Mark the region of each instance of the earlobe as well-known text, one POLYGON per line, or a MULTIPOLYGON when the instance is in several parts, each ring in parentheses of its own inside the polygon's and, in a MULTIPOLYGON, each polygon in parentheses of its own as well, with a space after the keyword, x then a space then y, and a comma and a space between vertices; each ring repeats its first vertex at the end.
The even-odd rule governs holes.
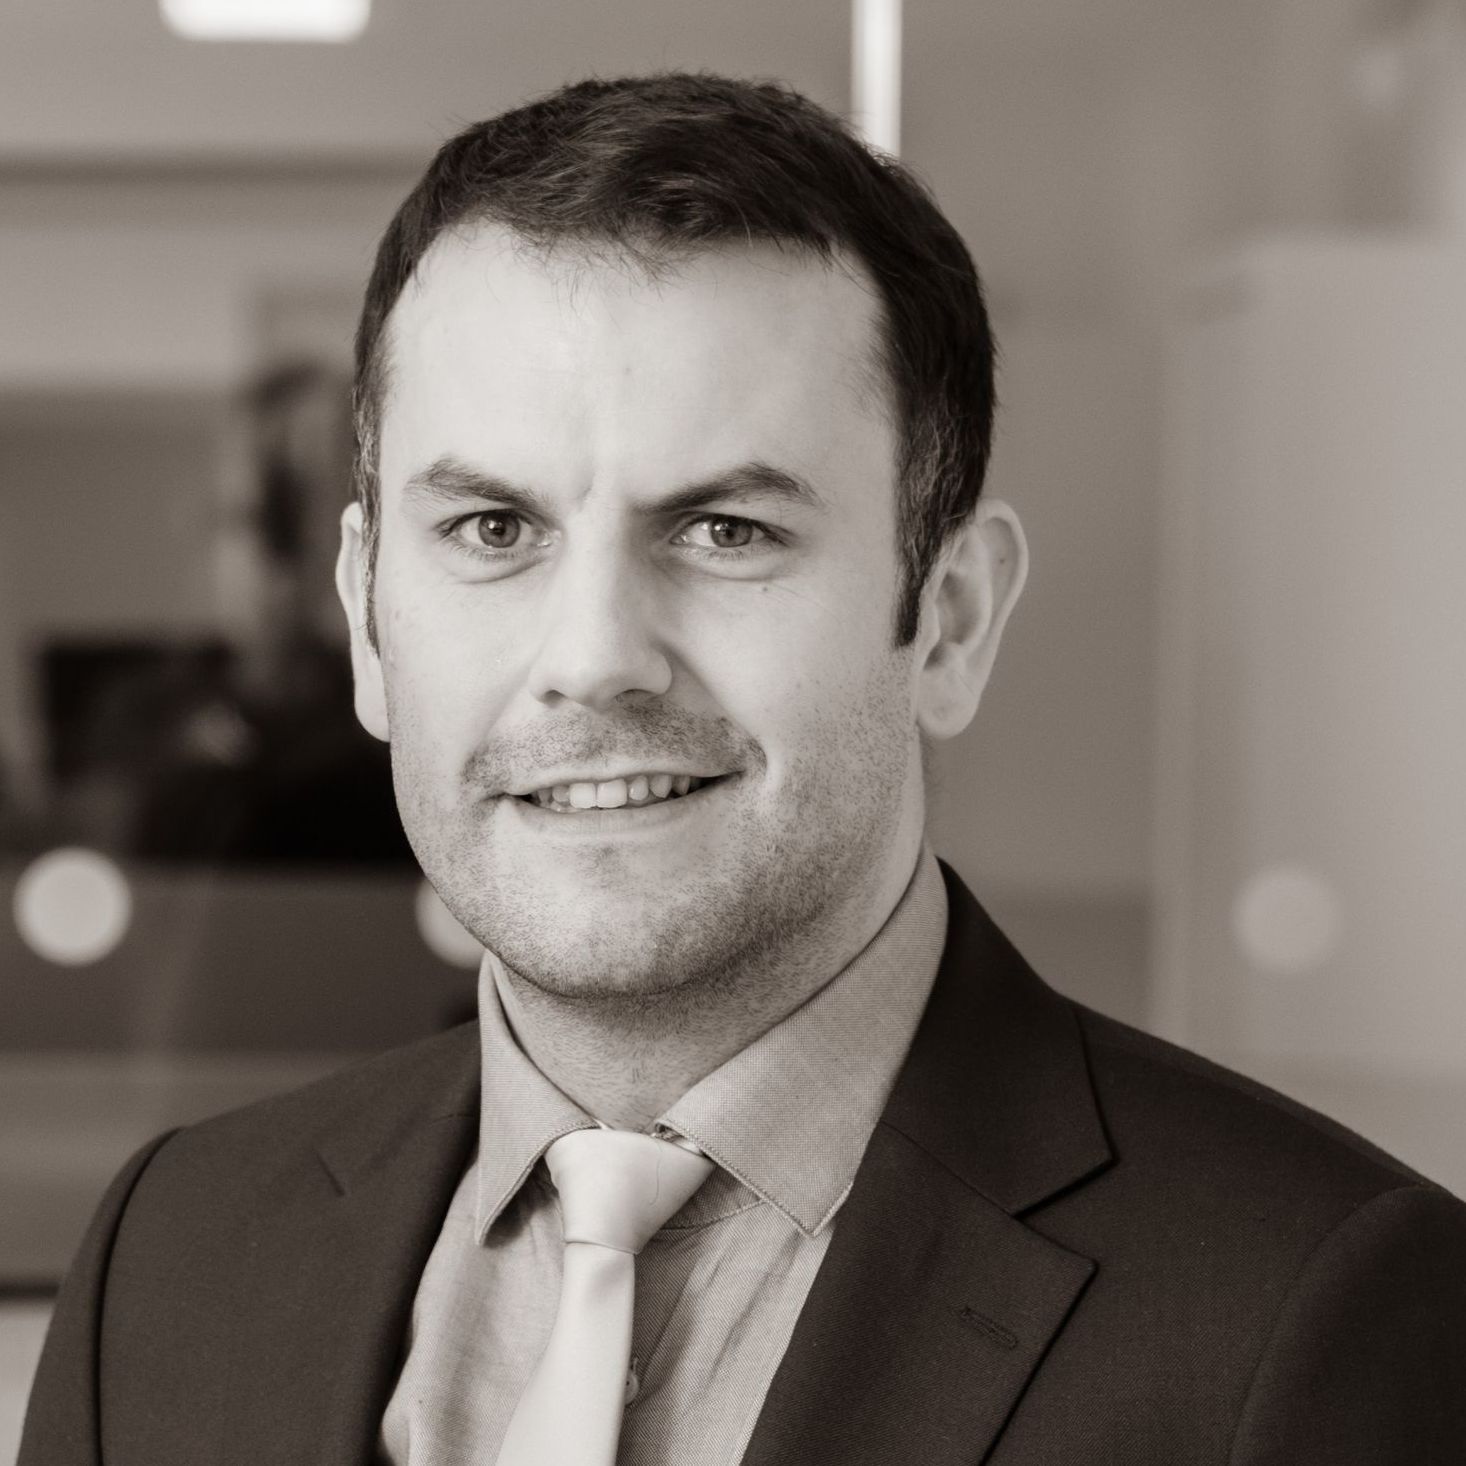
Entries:
POLYGON ((354 698, 357 717, 366 731, 384 742, 389 739, 385 692, 380 656, 368 633, 368 610, 366 590, 366 548, 361 506, 354 501, 343 512, 341 520, 341 543, 336 566, 335 584, 348 622, 355 694, 354 698))
POLYGON ((922 732, 933 738, 950 738, 963 730, 975 714, 993 666, 1000 638, 1027 577, 1028 555, 1025 537, 1015 512, 1004 501, 985 499, 941 554, 924 590, 921 626, 918 634, 919 672, 917 719, 922 732))

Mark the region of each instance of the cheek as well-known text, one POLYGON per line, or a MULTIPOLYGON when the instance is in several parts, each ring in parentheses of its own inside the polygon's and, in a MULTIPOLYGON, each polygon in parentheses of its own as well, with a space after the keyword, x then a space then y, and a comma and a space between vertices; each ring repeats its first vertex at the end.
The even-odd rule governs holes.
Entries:
POLYGON ((383 676, 393 741, 427 753, 433 762, 460 761, 480 745, 512 694, 519 671, 508 650, 516 643, 505 617, 487 618, 462 595, 421 592, 412 597, 389 597, 379 624, 383 676))
POLYGON ((750 733, 763 748, 776 779, 780 768, 812 760, 840 759, 844 749, 877 741, 888 749, 914 722, 911 656, 894 648, 890 622, 879 596, 821 596, 769 587, 757 599, 757 611, 710 620, 687 643, 699 676, 725 715, 750 733))

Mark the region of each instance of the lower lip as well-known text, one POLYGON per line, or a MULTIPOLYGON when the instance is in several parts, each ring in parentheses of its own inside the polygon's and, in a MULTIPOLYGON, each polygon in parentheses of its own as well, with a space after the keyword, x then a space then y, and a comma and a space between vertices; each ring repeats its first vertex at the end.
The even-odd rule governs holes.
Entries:
POLYGON ((558 813, 530 801, 511 796, 502 796, 501 801, 508 804, 516 816, 524 820, 536 833, 572 839, 622 837, 654 832, 708 811, 739 778, 730 774, 682 796, 645 805, 558 813))

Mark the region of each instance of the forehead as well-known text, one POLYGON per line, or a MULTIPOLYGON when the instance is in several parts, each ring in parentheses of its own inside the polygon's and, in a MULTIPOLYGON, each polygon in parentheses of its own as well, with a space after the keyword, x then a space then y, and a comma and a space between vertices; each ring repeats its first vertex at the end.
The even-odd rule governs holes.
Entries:
POLYGON ((843 472, 854 454, 894 461, 884 373, 878 365, 877 296, 858 266, 766 245, 742 245, 703 251, 651 271, 625 258, 568 250, 538 251, 497 225, 447 233, 429 251, 389 317, 381 450, 383 486, 421 467, 421 457, 451 453, 509 475, 529 474, 546 489, 687 474, 757 457, 812 474, 843 472))

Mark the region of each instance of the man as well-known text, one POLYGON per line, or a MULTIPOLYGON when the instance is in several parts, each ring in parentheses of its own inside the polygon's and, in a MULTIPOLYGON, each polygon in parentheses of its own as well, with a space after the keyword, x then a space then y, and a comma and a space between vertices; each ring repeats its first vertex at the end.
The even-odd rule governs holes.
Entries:
POLYGON ((923 842, 923 742, 957 733, 974 714, 1027 562, 1012 510, 979 494, 990 436, 992 347, 975 272, 957 235, 912 180, 799 96, 775 87, 676 75, 578 85, 465 133, 445 147, 384 237, 359 331, 360 496, 346 514, 338 583, 351 621, 359 718, 390 745, 401 817, 426 874, 485 948, 478 1023, 368 1062, 320 1085, 155 1141, 114 1182, 64 1289, 33 1397, 23 1462, 695 1463, 1456 1462, 1466 1458, 1466 1208, 1359 1138, 1249 1082, 1062 999, 1042 985, 923 842))

